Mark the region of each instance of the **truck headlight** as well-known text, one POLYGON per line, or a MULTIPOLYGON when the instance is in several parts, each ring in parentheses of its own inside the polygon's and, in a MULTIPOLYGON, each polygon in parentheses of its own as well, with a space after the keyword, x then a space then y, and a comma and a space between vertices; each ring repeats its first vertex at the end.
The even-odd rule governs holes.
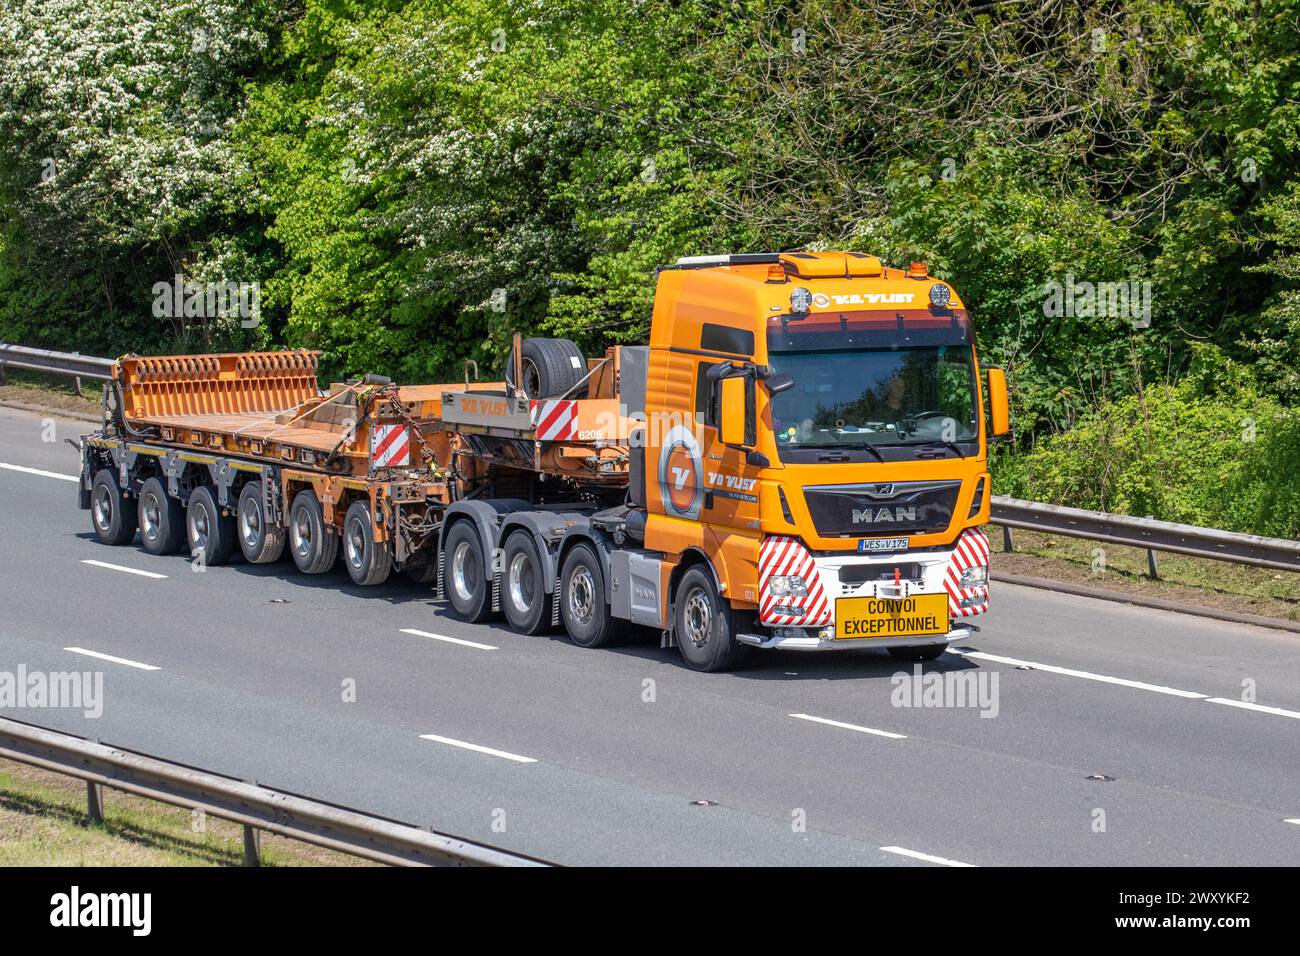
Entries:
POLYGON ((974 566, 963 571, 959 577, 958 584, 959 588, 966 589, 986 586, 988 582, 988 566, 974 566))
POLYGON ((807 586, 801 575, 782 575, 769 578, 768 589, 773 597, 786 597, 791 596, 798 597, 807 596, 807 586))

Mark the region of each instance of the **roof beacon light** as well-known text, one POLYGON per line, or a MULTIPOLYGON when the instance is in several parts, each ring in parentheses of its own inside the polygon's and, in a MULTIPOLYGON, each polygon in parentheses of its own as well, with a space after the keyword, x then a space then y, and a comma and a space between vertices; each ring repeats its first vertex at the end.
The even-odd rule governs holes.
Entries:
POLYGON ((939 283, 931 286, 929 290, 929 299, 932 304, 937 307, 946 307, 950 300, 950 290, 946 285, 939 283))
POLYGON ((785 282, 787 279, 785 267, 779 264, 769 264, 767 272, 767 282, 772 283, 785 282))
POLYGON ((909 278, 919 279, 927 277, 928 273, 926 262, 911 262, 907 273, 909 278))
POLYGON ((807 313, 810 309, 812 298, 810 291, 804 287, 797 287, 792 292, 790 297, 791 311, 797 313, 807 313))

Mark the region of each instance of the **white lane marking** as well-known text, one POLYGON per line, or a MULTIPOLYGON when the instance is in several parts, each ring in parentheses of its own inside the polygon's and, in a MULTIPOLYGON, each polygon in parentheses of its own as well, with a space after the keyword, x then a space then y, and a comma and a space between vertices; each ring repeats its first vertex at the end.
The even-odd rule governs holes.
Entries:
POLYGON ((1290 824, 1300 825, 1300 818, 1292 818, 1290 819, 1286 819, 1282 821, 1290 824))
POLYGON ((789 714, 790 717, 863 733, 894 739, 907 739, 905 735, 861 726, 806 714, 789 714))
POLYGON ((961 656, 1016 666, 1025 666, 1038 670, 1065 676, 1071 676, 1116 685, 1155 692, 1188 699, 1208 699, 1208 695, 1149 683, 1097 674, 1089 672, 979 652, 963 651, 950 648, 950 652, 961 656))
POLYGON ((0 469, 4 469, 44 477, 68 481, 79 482, 80 480, 79 476, 61 474, 34 468, 4 463, 0 463, 0 469))
POLYGON ((400 631, 406 634, 484 650, 498 650, 496 646, 489 645, 468 640, 446 636, 409 628, 405 628, 400 631))
POLYGON ((895 846, 881 847, 882 851, 941 865, 952 867, 972 868, 976 865, 924 853, 895 846))
POLYGON ((159 671, 159 667, 78 647, 64 647, 65 651, 84 655, 148 671, 159 671))
POLYGON ((88 559, 83 559, 81 563, 97 567, 119 571, 154 579, 166 579, 168 575, 108 563, 96 560, 88 559))
POLYGON ((467 742, 432 734, 418 735, 423 739, 429 740, 521 763, 533 763, 538 762, 536 759, 467 742))
POLYGON ((1300 719, 1300 712, 1256 704, 1232 699, 1215 697, 1208 698, 1208 702, 1220 704, 1260 712, 1300 719))

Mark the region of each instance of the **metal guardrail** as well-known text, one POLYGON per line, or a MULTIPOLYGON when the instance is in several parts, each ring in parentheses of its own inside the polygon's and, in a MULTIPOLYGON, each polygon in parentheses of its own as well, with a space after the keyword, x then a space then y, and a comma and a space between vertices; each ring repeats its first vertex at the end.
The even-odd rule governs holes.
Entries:
MULTIPOLYGON (((992 498, 992 522, 1003 527, 1007 550, 1013 550, 1012 527, 1059 534, 1146 549, 1152 577, 1157 577, 1156 552, 1165 552, 1291 571, 1300 571, 1300 542, 1237 533, 1155 520, 1096 512, 997 496, 992 498)), ((5 366, 77 377, 80 393, 80 378, 107 379, 114 360, 0 343, 0 376, 5 366)))
POLYGON ((1300 571, 1300 541, 1263 537, 1157 520, 1085 510, 996 496, 991 499, 991 522, 1004 528, 1006 550, 1014 550, 1010 529, 1016 528, 1083 538, 1110 544, 1147 549, 1152 577, 1158 577, 1155 552, 1164 552, 1290 571, 1300 571))
POLYGON ((311 844, 390 865, 479 866, 549 866, 546 862, 228 777, 5 718, 0 718, 0 757, 86 780, 88 815, 97 822, 102 820, 102 786, 108 787, 203 813, 244 826, 245 864, 259 865, 258 831, 271 832, 311 844))
POLYGON ((67 353, 0 343, 0 382, 3 381, 5 369, 9 367, 38 372, 70 376, 74 378, 78 394, 82 392, 81 379, 109 380, 114 360, 75 353, 67 353))

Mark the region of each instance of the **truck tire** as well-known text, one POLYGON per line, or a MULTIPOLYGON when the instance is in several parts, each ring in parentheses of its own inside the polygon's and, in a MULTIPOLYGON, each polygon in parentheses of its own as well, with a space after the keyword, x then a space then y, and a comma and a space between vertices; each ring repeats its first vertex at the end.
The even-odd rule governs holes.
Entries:
POLYGON ((941 656, 947 649, 948 645, 945 643, 916 646, 890 647, 886 648, 890 656, 898 660, 914 662, 932 661, 941 656))
POLYGON ((620 635, 605 598, 605 586, 603 565, 594 549, 585 543, 575 545, 566 555, 561 572, 561 602, 560 615, 571 642, 582 647, 600 647, 612 645, 620 635))
POLYGON ((250 481, 244 485, 239 496, 236 524, 238 543, 246 560, 254 564, 273 563, 282 557, 286 541, 284 529, 268 520, 263 499, 263 485, 261 481, 250 481))
POLYGON ((118 546, 126 544, 133 539, 138 526, 138 512, 136 507, 131 506, 121 491, 114 473, 111 469, 101 469, 94 476, 91 492, 91 513, 93 529, 98 540, 104 544, 118 546))
POLYGON ((477 529, 471 521, 463 520, 453 524, 443 544, 444 555, 445 593, 457 615, 468 622, 477 623, 486 620, 491 614, 491 588, 487 573, 482 541, 477 529))
POLYGON ((147 480, 141 489, 138 506, 138 518, 142 546, 147 552, 157 555, 173 554, 181 550, 185 542, 185 520, 183 508, 178 500, 168 495, 160 478, 152 477, 147 480))
POLYGON ((401 571, 411 583, 418 585, 428 585, 434 583, 437 577, 437 561, 422 557, 420 558, 413 558, 403 565, 401 571))
POLYGON ((539 550, 531 532, 521 529, 511 533, 505 544, 501 604, 506 620, 516 632, 530 635, 540 633, 550 627, 550 588, 545 576, 545 570, 539 550))
POLYGON ((567 339, 529 338, 520 343, 523 367, 518 384, 528 398, 533 399, 557 398, 563 396, 579 382, 587 372, 586 363, 581 351, 575 343, 567 339))
POLYGON ((337 561, 339 546, 339 536, 328 531, 325 525, 322 508, 313 490, 305 488, 295 496, 289 513, 289 540, 291 556, 300 571, 307 574, 320 574, 329 571, 337 561))
POLYGON ((189 554, 203 565, 220 565, 229 560, 235 545, 235 522, 233 516, 222 513, 210 489, 201 485, 191 493, 187 507, 185 524, 189 554))
POLYGON ((696 670, 710 672, 724 671, 736 667, 741 661, 745 647, 735 640, 733 616, 729 604, 721 600, 711 574, 706 567, 698 565, 687 570, 678 584, 674 600, 675 636, 681 654, 687 665, 696 670))
POLYGON ((357 500, 350 505, 345 515, 343 539, 344 563, 354 584, 361 586, 370 586, 384 583, 389 576, 393 565, 392 553, 387 542, 381 543, 375 541, 370 503, 366 500, 357 500))

